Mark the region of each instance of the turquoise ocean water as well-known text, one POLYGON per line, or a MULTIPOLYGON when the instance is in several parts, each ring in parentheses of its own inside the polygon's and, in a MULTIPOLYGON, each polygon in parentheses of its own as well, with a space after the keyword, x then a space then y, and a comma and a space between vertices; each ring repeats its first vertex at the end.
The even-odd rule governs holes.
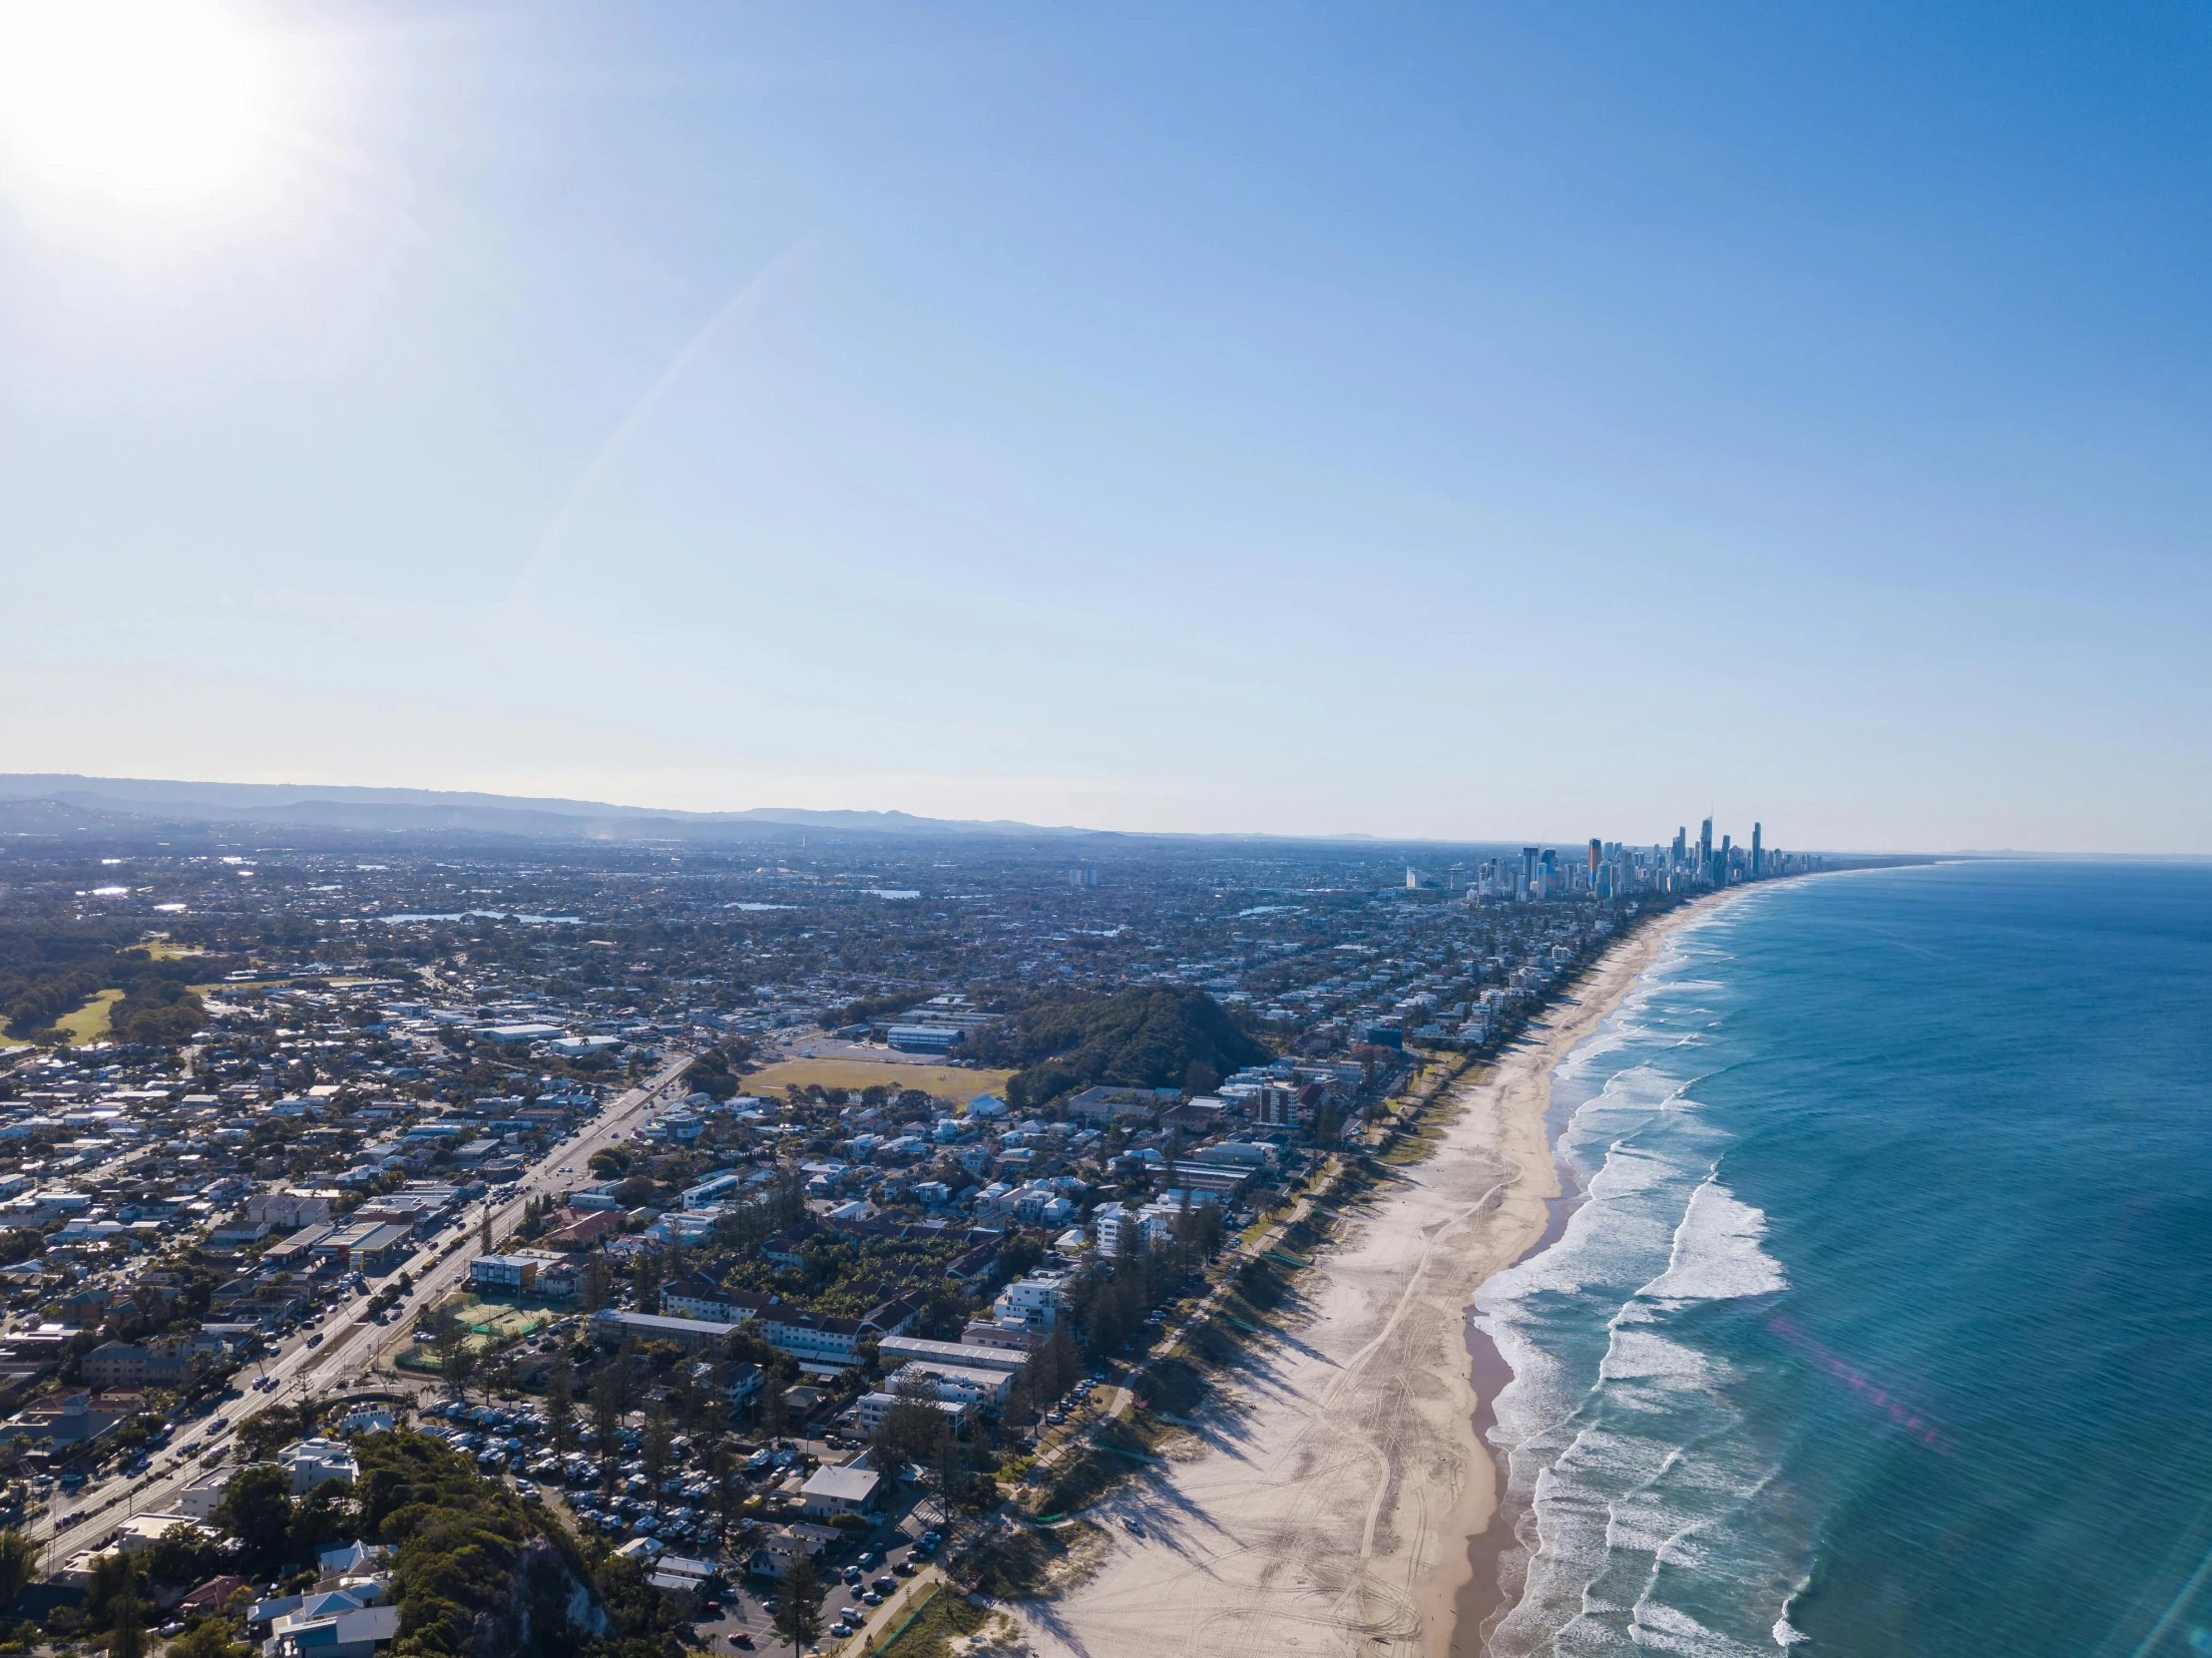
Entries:
POLYGON ((1497 1654, 1693 1653, 2136 1656, 2212 1652, 2212 869, 2190 866, 1992 863, 1839 875, 1757 889, 1682 933, 1606 1027, 1562 1065, 1553 1093, 1557 1149, 1585 1198, 1554 1245, 1485 1287, 1477 1319, 1515 1369, 1492 1437, 1507 1465, 1523 1546, 1507 1564, 1514 1601, 1489 1646, 1497 1654))

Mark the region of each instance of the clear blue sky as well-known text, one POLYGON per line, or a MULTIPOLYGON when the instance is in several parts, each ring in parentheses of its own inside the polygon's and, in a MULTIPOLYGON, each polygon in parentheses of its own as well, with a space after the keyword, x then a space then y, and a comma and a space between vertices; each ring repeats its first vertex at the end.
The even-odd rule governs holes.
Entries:
POLYGON ((197 178, 158 133, 73 172, 72 137, 0 122, 1 769, 495 789, 689 807, 853 806, 1126 828, 1655 839, 1709 808, 1786 846, 2209 850, 2212 22, 2201 7, 1350 6, 433 5, 228 6, 221 51, 248 50, 258 123, 197 178))

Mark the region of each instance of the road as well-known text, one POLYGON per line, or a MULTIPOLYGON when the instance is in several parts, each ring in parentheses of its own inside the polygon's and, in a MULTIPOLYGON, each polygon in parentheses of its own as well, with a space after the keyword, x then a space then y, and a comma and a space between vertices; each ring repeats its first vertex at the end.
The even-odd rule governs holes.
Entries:
MULTIPOLYGON (((179 1444, 227 1445, 239 1426, 271 1405, 323 1397, 349 1385, 411 1339, 417 1313, 433 1305, 463 1280, 474 1256, 478 1214, 470 1214, 466 1228, 436 1245, 434 1253, 408 1266, 417 1286, 392 1324, 359 1323, 359 1301, 328 1317, 317 1331, 303 1331, 286 1340, 276 1357, 255 1367, 255 1374, 276 1378, 276 1388, 218 1402, 212 1413, 229 1425, 212 1436, 200 1432, 208 1417, 180 1420, 176 1438, 179 1444), (323 1337, 311 1350, 305 1340, 314 1333, 323 1337)), ((153 1471, 135 1477, 113 1474, 68 1497, 56 1490, 48 1512, 26 1528, 44 1545, 47 1570, 56 1569, 74 1553, 95 1545, 128 1514, 172 1510, 185 1485, 208 1469, 197 1456, 164 1452, 153 1471), (57 1531, 55 1519, 70 1521, 57 1531)), ((576 1183, 594 1151, 630 1137, 642 1113, 670 1098, 692 1055, 675 1056, 526 1170, 509 1197, 491 1209, 495 1236, 518 1224, 529 1198, 576 1183)))

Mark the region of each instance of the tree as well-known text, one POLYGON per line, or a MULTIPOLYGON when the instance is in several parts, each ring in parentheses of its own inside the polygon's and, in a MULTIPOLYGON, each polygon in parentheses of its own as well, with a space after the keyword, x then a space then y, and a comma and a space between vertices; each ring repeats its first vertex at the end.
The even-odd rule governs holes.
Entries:
POLYGON ((595 1251, 588 1255, 582 1272, 581 1301, 583 1310, 588 1313, 602 1310, 609 1304, 610 1294, 609 1272, 603 1252, 595 1251))
POLYGON ((222 1619, 212 1617, 202 1620, 167 1648, 168 1658, 250 1658, 250 1649, 234 1639, 230 1625, 222 1619))
POLYGON ((612 1487, 620 1457, 618 1435, 629 1406, 629 1368, 619 1362, 602 1364, 594 1376, 587 1397, 597 1442, 597 1449, 608 1485, 612 1487))
POLYGON ((967 1495, 971 1484, 970 1473, 956 1436, 949 1431, 941 1435, 933 1457, 927 1465, 930 1490, 943 1522, 949 1530, 959 1506, 967 1495))
POLYGON ((108 1648, 109 1658, 146 1658, 145 1606, 138 1598, 134 1587, 128 1587, 111 1602, 109 1612, 113 1631, 108 1648))
POLYGON ((636 1310, 643 1314, 658 1314, 660 1310, 661 1264, 650 1251, 641 1251, 637 1257, 633 1271, 633 1287, 636 1310))
POLYGON ((557 1352, 548 1373, 546 1417, 552 1440, 557 1449, 566 1451, 573 1448, 575 1436, 574 1366, 566 1348, 557 1352))
POLYGON ((672 1447, 673 1425, 664 1403, 657 1397, 649 1404, 641 1445, 641 1455, 647 1471, 657 1490, 668 1469, 672 1447))
POLYGON ((745 1502, 749 1494, 740 1461, 733 1451, 725 1445, 717 1451, 714 1460, 715 1496, 725 1541, 733 1536, 742 1522, 745 1502))
POLYGON ((1016 1373, 1010 1385, 1007 1401, 1003 1410, 1003 1421, 1010 1428, 1027 1428, 1037 1415, 1035 1370, 1037 1365, 1035 1359, 1016 1373))
POLYGON ((764 1378, 757 1423, 761 1437, 771 1439, 780 1437, 788 1427, 788 1406, 778 1377, 771 1375, 764 1378))
POLYGON ((279 1563, 290 1536, 293 1516, 288 1474, 279 1466, 258 1463, 240 1469, 231 1479, 212 1516, 218 1524, 239 1539, 244 1562, 259 1573, 279 1563))
POLYGON ((135 1599, 137 1563, 134 1557, 119 1551, 109 1551, 94 1556, 86 1583, 84 1610, 88 1621, 96 1627, 108 1621, 119 1604, 128 1598, 135 1599))
POLYGON ((11 1527, 0 1531, 0 1612, 12 1606, 23 1590, 36 1574, 41 1554, 40 1545, 19 1528, 11 1527))
POLYGON ((492 1213, 488 1203, 480 1214, 479 1239, 482 1254, 489 1255, 494 1253, 494 1241, 492 1213))
POLYGON ((221 1556, 217 1544, 201 1527, 180 1521, 164 1531, 146 1557, 148 1575, 154 1582, 191 1586, 213 1576, 221 1564, 221 1556))
POLYGON ((772 1625, 779 1637, 790 1643, 794 1656, 804 1646, 818 1639, 822 1630, 821 1610, 824 1592, 812 1560, 802 1546, 778 1587, 779 1602, 772 1625))
POLYGON ((1081 1356, 1066 1319, 1057 1322, 1052 1335, 1039 1351, 1037 1362, 1041 1365, 1040 1401, 1058 1400, 1081 1376, 1081 1356))
POLYGON ((475 1367, 476 1353, 469 1345, 470 1329, 451 1307, 441 1307, 435 1316, 433 1344, 443 1384, 458 1397, 465 1395, 467 1382, 475 1367))
POLYGON ((894 1399, 871 1440, 873 1464, 890 1479, 904 1463, 917 1462, 928 1468, 934 1464, 942 1442, 951 1438, 951 1430, 944 1413, 938 1408, 934 1386, 925 1379, 900 1379, 893 1384, 894 1399))
POLYGON ((294 1502, 289 1558, 308 1559, 320 1548, 343 1540, 359 1531, 359 1512, 350 1487, 334 1478, 323 1481, 294 1502))

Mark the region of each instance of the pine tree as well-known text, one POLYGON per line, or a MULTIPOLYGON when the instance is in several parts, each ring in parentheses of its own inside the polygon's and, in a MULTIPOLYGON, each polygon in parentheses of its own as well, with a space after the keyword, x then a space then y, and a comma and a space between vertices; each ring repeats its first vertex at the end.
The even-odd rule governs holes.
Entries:
POLYGON ((546 1418, 555 1447, 564 1451, 573 1449, 575 1438, 574 1368, 568 1350, 558 1351, 548 1372, 546 1418))
POLYGON ((811 1558, 801 1544, 791 1566, 778 1587, 778 1607, 773 1620, 773 1627, 778 1635, 790 1643, 794 1655, 820 1637, 822 1628, 821 1611, 824 1593, 811 1558))

